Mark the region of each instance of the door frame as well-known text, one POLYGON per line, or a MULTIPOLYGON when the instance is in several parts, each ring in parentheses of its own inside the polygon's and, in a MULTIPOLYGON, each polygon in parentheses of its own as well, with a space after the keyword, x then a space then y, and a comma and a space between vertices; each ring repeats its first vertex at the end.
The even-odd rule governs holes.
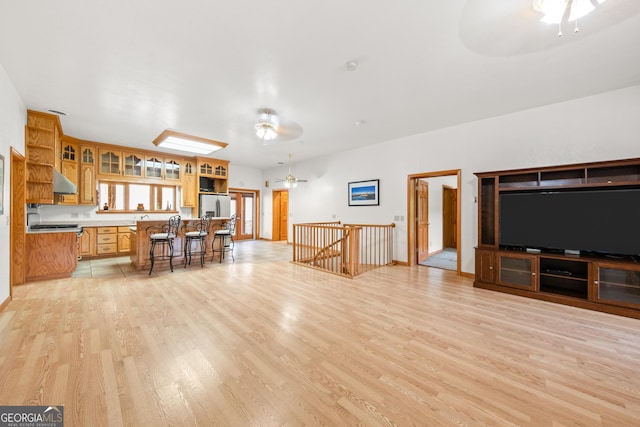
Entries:
MULTIPOLYGON (((229 188, 229 194, 234 193, 253 193, 255 197, 255 202, 254 213, 255 217, 253 218, 254 224, 254 239, 259 239, 260 233, 260 190, 239 188, 229 188)), ((237 223, 236 230, 236 237, 241 235, 241 225, 237 223)), ((236 211, 238 208, 238 204, 236 200, 236 211)))
POLYGON ((416 184, 418 179, 424 179, 448 176, 457 176, 457 207, 456 220, 458 225, 456 234, 457 246, 457 262, 456 271, 459 276, 461 273, 461 169, 446 170, 407 175, 407 212, 408 252, 408 265, 412 266, 417 264, 416 221, 416 184))

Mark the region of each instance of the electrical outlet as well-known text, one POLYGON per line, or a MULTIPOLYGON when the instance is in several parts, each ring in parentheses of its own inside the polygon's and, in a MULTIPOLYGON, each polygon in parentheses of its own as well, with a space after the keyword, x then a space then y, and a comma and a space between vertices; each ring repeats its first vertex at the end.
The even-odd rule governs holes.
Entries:
POLYGON ((78 218, 79 216, 79 214, 77 213, 71 213, 71 218, 78 218))
POLYGON ((84 214, 83 212, 83 217, 86 218, 90 218, 90 214, 89 212, 85 212, 84 214))

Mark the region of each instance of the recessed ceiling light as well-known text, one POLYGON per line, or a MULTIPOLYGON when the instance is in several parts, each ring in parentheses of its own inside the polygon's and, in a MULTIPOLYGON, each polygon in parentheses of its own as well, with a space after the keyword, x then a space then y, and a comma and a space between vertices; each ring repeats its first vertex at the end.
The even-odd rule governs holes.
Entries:
POLYGON ((358 62, 354 60, 350 60, 352 61, 349 61, 345 64, 346 68, 348 71, 352 71, 356 70, 358 66, 358 62))
POLYGON ((354 125, 357 126, 361 126, 365 124, 365 121, 363 120, 358 120, 354 122, 354 125))
POLYGON ((59 110, 53 109, 47 109, 46 111, 50 112, 51 113, 63 116, 67 115, 67 113, 59 110))

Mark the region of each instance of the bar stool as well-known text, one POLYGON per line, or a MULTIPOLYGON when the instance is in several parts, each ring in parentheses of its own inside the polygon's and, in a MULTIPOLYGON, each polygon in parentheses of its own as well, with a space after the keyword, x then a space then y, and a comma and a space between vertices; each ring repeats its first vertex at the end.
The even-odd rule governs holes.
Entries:
POLYGON ((162 250, 162 259, 166 259, 165 250, 165 245, 168 246, 169 252, 168 256, 171 272, 173 272, 173 265, 172 261, 174 252, 173 242, 177 235, 181 221, 181 217, 178 215, 170 217, 167 223, 160 226, 149 226, 146 230, 150 240, 150 248, 149 257, 151 264, 149 275, 151 275, 154 266, 155 258, 155 248, 157 244, 161 244, 162 250))
POLYGON ((223 224, 221 229, 214 231, 214 236, 212 244, 212 261, 214 260, 216 251, 220 253, 220 264, 226 252, 230 252, 233 260, 235 263, 235 259, 233 254, 234 244, 235 225, 237 216, 235 214, 231 216, 230 220, 223 224), (219 240, 218 244, 218 248, 216 248, 216 240, 219 240))
POLYGON ((186 224, 182 227, 185 240, 184 249, 184 254, 185 260, 184 267, 186 268, 187 264, 191 265, 192 251, 192 246, 194 242, 200 242, 200 251, 195 253, 200 255, 201 266, 203 266, 206 252, 206 240, 209 232, 211 217, 207 215, 202 218, 195 225, 191 224, 186 224))

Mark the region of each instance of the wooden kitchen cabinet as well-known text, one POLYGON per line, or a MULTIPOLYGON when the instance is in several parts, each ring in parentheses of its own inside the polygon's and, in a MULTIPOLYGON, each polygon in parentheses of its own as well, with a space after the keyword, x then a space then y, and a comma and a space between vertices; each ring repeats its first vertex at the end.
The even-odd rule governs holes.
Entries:
POLYGON ((220 179, 227 179, 228 177, 228 166, 229 162, 227 161, 215 159, 213 163, 213 176, 220 179))
POLYGON ((197 171, 198 179, 197 181, 201 192, 203 192, 203 186, 210 189, 212 186, 214 191, 206 191, 213 193, 228 193, 228 161, 207 158, 197 157, 197 171))
POLYGON ((122 155, 120 151, 116 151, 112 149, 104 149, 100 148, 98 151, 99 160, 98 167, 98 174, 105 176, 110 176, 112 177, 121 175, 121 161, 122 155))
POLYGON ((131 230, 126 226, 119 226, 117 232, 118 230, 117 237, 117 252, 120 254, 126 254, 130 252, 131 248, 131 230))
POLYGON ((143 156, 137 153, 123 152, 122 151, 121 156, 123 160, 122 169, 122 175, 128 177, 134 177, 140 178, 144 176, 143 160, 143 156))
POLYGON ((78 241, 78 255, 84 257, 91 257, 96 255, 96 241, 97 229, 92 227, 83 227, 83 231, 78 241))
POLYGON ((175 158, 164 158, 164 179, 168 181, 180 181, 183 174, 182 167, 183 162, 179 159, 175 158))
POLYGON ((83 234, 79 237, 78 248, 78 254, 83 257, 91 258, 95 257, 97 258, 128 254, 131 249, 131 231, 128 226, 106 226, 102 227, 83 227, 83 234))
POLYGON ((163 177, 163 159, 155 155, 145 155, 145 177, 149 178, 162 179, 163 177))
POLYGON ((79 184, 78 203, 81 205, 97 205, 96 194, 96 174, 95 170, 96 156, 96 150, 94 146, 82 145, 80 147, 80 163, 79 184))
POLYGON ((145 176, 144 171, 144 155, 136 152, 122 151, 112 148, 100 147, 98 150, 99 161, 98 168, 98 175, 105 177, 119 177, 142 178, 145 176))
MULTIPOLYGON (((61 174, 78 187, 79 153, 79 145, 64 137, 62 139, 61 163, 60 170, 61 174)), ((65 205, 78 205, 78 193, 74 194, 55 194, 55 200, 56 204, 65 205)))
POLYGON ((197 193, 197 180, 195 162, 191 161, 184 161, 184 170, 182 176, 182 191, 181 189, 182 205, 184 207, 189 207, 193 208, 196 207, 197 193))
POLYGON ((27 125, 25 130, 26 194, 26 203, 53 204, 54 200, 53 183, 53 178, 56 161, 56 151, 59 146, 61 129, 58 116, 28 110, 27 119, 27 125))
POLYGON ((28 233, 26 236, 26 252, 25 267, 26 265, 25 277, 26 281, 45 280, 59 278, 70 277, 72 272, 77 268, 78 261, 77 236, 76 232, 58 232, 54 233, 28 233))
POLYGON ((97 240, 96 253, 97 255, 114 254, 118 252, 117 244, 118 238, 118 227, 97 227, 97 240))

